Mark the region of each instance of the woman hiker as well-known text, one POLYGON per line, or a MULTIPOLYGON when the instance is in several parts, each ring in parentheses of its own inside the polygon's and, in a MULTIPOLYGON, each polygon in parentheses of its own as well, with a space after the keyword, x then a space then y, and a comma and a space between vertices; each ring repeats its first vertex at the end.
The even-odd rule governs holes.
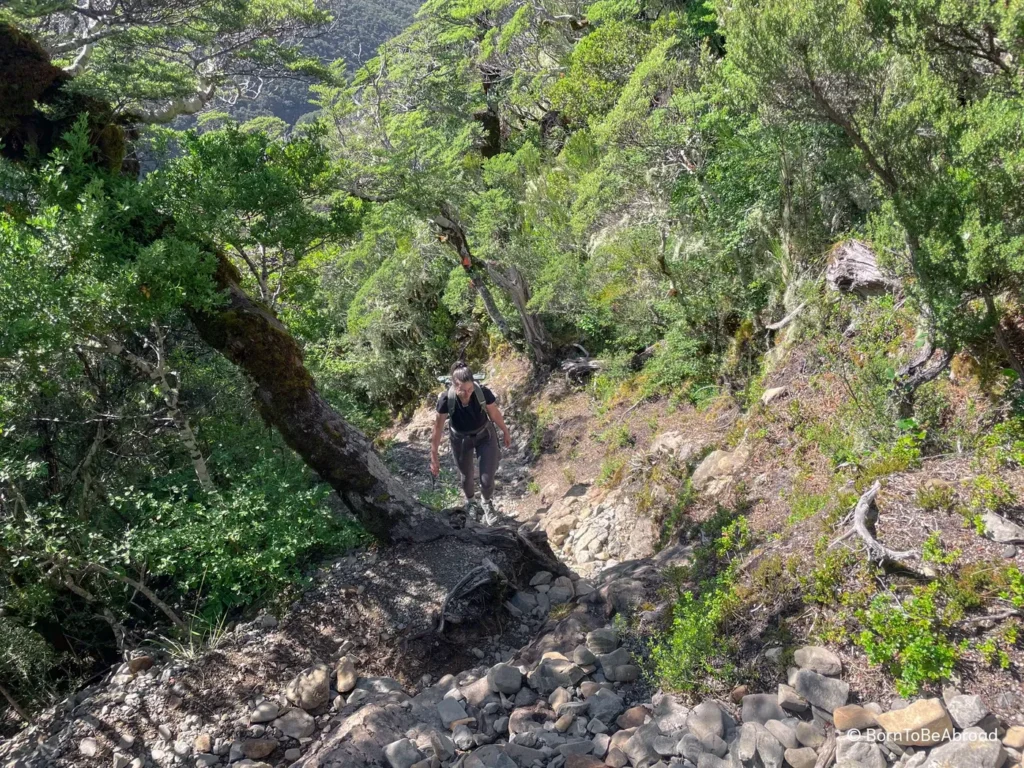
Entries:
POLYGON ((437 412, 431 439, 431 474, 437 476, 440 470, 439 449, 443 425, 449 420, 450 444, 461 478, 461 486, 466 498, 466 513, 472 517, 476 517, 474 453, 479 459, 480 480, 483 499, 483 524, 492 525, 498 521, 498 515, 491 499, 494 489, 495 474, 501 458, 496 427, 502 429, 505 447, 511 447, 510 433, 495 402, 496 398, 490 389, 475 383, 473 373, 462 360, 452 365, 451 374, 452 381, 448 390, 439 395, 436 408, 437 412))

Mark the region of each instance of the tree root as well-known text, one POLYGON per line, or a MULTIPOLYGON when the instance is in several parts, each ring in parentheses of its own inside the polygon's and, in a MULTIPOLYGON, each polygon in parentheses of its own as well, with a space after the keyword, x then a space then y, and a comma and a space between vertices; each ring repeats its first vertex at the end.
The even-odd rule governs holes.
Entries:
POLYGON ((869 521, 869 514, 881 487, 880 482, 876 481, 859 499, 853 513, 853 527, 832 542, 830 549, 856 534, 862 539, 866 546, 869 559, 881 565, 890 564, 924 577, 928 575, 906 565, 903 561, 909 559, 920 559, 920 553, 914 550, 899 551, 891 550, 880 543, 874 535, 874 525, 877 518, 877 512, 869 521))
POLYGON ((443 633, 447 616, 447 610, 450 602, 467 596, 478 588, 488 585, 497 580, 508 580, 498 567, 486 557, 481 565, 469 571, 452 589, 445 598, 441 608, 437 633, 443 633))

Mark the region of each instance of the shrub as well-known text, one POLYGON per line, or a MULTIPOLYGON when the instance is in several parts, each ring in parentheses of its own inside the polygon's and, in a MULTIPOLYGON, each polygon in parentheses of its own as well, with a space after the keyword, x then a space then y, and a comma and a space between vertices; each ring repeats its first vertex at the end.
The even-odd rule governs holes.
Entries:
POLYGON ((934 512, 950 512, 956 504, 955 492, 952 486, 944 483, 926 482, 917 489, 917 501, 923 510, 934 512))
POLYGON ((602 463, 599 475, 596 482, 599 486, 612 488, 618 485, 622 480, 626 464, 625 458, 621 457, 610 457, 605 459, 602 463))
POLYGON ((807 575, 798 577, 803 590, 805 603, 828 606, 837 604, 842 593, 840 588, 848 575, 849 568, 855 558, 850 550, 843 548, 827 550, 828 538, 823 537, 824 546, 819 545, 817 554, 818 566, 810 571, 807 575))
POLYGON ((1013 567, 1005 569, 1004 576, 1005 587, 999 593, 1000 598, 1007 601, 1016 609, 1024 609, 1024 574, 1019 568, 1013 567))
POLYGON ((724 577, 704 584, 698 597, 691 592, 685 592, 675 606, 671 629, 652 647, 651 656, 655 672, 662 684, 678 690, 698 693, 709 692, 715 688, 712 681, 726 682, 733 676, 735 668, 729 658, 733 643, 722 628, 737 603, 730 577, 724 577))
POLYGON ((998 465, 1008 465, 1024 466, 1024 416, 1014 416, 1006 421, 995 425, 988 434, 979 441, 978 455, 991 459, 998 465))
POLYGON ((787 519, 787 524, 792 525, 816 515, 826 507, 835 494, 829 490, 823 493, 809 493, 798 488, 792 493, 790 501, 790 513, 787 519))
POLYGON ((938 682, 948 678, 960 656, 960 649, 947 637, 945 616, 939 605, 940 584, 936 582, 924 587, 914 588, 911 596, 901 603, 889 595, 877 595, 866 610, 858 611, 856 615, 865 628, 856 637, 857 644, 862 647, 871 663, 882 666, 894 677, 897 690, 901 696, 914 696, 922 684, 938 682))
POLYGON ((339 552, 358 543, 364 534, 357 524, 343 520, 324 504, 331 490, 322 484, 288 482, 261 461, 235 484, 231 491, 196 501, 180 492, 158 497, 153 493, 128 492, 116 500, 136 518, 153 521, 128 534, 125 548, 134 560, 148 562, 151 574, 172 579, 181 596, 203 593, 202 616, 215 619, 227 611, 248 605, 274 593, 301 578, 303 568, 326 554, 339 552))
POLYGON ((935 531, 925 540, 922 550, 922 557, 925 561, 940 565, 952 565, 958 560, 961 553, 959 549, 948 553, 942 546, 939 533, 935 531))

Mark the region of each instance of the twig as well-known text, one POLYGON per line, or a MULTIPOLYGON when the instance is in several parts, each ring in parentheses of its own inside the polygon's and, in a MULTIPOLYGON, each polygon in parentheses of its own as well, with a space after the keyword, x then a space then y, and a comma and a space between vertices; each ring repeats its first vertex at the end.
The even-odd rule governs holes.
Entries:
POLYGON ((959 625, 968 625, 985 621, 999 621, 1011 617, 1024 615, 1021 611, 1012 609, 1001 612, 965 619, 955 622, 959 625))
POLYGON ((800 312, 807 306, 806 300, 790 313, 782 319, 774 323, 766 325, 764 329, 771 331, 776 331, 784 328, 797 317, 800 312))

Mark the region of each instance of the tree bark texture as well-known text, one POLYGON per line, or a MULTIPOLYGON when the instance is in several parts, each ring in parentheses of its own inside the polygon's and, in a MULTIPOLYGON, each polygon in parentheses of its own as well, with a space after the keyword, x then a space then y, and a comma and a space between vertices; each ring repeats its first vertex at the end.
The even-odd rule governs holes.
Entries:
POLYGON ((525 277, 518 268, 513 265, 505 267, 492 263, 487 263, 487 270, 493 281, 509 295, 519 314, 530 356, 538 365, 548 365, 551 361, 551 344, 542 322, 539 317, 528 309, 528 303, 531 297, 529 286, 525 277))
POLYGON ((299 344, 272 312, 248 296, 240 285, 240 274, 222 254, 215 276, 216 285, 227 295, 228 305, 212 310, 190 310, 189 315, 204 341, 242 369, 254 383, 254 397, 264 420, 278 430, 286 442, 326 482, 332 486, 370 532, 382 540, 428 541, 446 533, 447 527, 409 494, 406 488, 394 478, 363 433, 345 421, 320 394, 307 368, 299 344))
POLYGON ((528 353, 537 365, 548 365, 551 361, 551 343, 541 320, 527 308, 531 294, 525 276, 514 266, 503 267, 488 261, 485 266, 473 257, 464 229, 449 210, 443 210, 433 220, 445 236, 445 240, 458 256, 463 267, 482 299, 489 315, 504 337, 512 343, 516 340, 507 321, 495 305, 487 289, 483 273, 485 272, 496 285, 506 292, 516 308, 522 326, 528 353))
POLYGON ((516 339, 507 320, 494 301, 487 285, 483 271, 473 258, 463 229, 448 212, 444 211, 440 215, 433 218, 433 222, 444 236, 444 240, 455 252, 471 284, 481 298, 488 316, 505 339, 515 345, 516 339))

